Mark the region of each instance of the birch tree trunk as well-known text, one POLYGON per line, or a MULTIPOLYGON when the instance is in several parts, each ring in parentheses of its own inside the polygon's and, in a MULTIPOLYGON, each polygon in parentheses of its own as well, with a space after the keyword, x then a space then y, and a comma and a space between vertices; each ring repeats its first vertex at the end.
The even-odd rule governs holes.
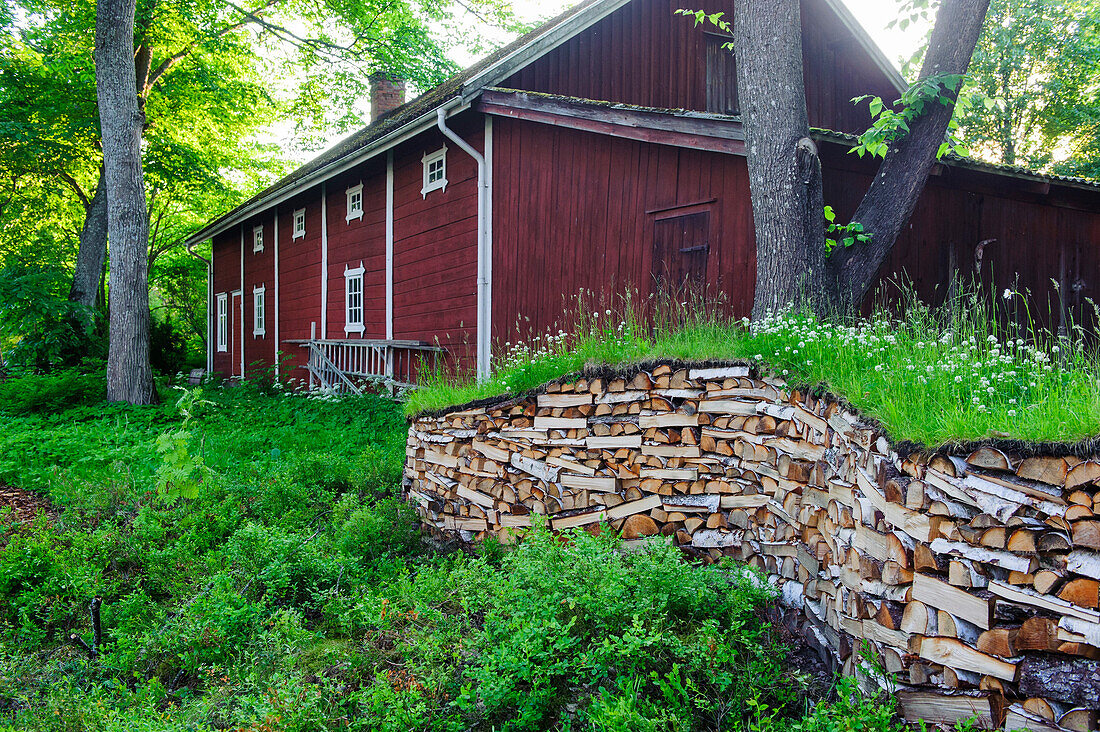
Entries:
POLYGON ((97 0, 95 57, 97 94, 101 125, 110 248, 109 301, 110 326, 107 386, 108 400, 151 405, 157 401, 149 358, 148 227, 141 155, 141 142, 144 117, 138 102, 134 58, 134 30, 135 0, 97 0))
MULTIPOLYGON (((951 105, 937 105, 911 123, 910 132, 890 146, 871 185, 851 220, 861 223, 872 237, 869 243, 840 249, 830 259, 829 266, 836 274, 841 304, 855 310, 875 280, 879 270, 911 216, 931 170, 955 109, 953 95, 951 105)), ((921 79, 944 74, 963 74, 967 70, 987 12, 989 0, 942 0, 920 75, 921 79)))
POLYGON ((755 321, 771 312, 807 305, 819 307, 826 289, 821 165, 815 143, 810 139, 802 68, 802 36, 799 0, 736 0, 733 27, 738 89, 747 148, 747 160, 756 239, 756 283, 752 316, 755 321))

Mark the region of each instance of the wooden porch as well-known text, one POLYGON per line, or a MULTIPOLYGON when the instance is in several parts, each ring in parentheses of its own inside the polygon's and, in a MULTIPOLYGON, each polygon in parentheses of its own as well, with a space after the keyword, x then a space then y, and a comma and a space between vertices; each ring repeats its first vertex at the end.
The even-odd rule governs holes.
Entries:
POLYGON ((391 393, 416 387, 419 375, 426 371, 434 371, 438 363, 438 357, 446 349, 423 341, 372 339, 309 339, 285 341, 307 349, 307 362, 304 367, 309 373, 309 387, 339 394, 362 394, 364 385, 372 382, 381 385, 391 393))

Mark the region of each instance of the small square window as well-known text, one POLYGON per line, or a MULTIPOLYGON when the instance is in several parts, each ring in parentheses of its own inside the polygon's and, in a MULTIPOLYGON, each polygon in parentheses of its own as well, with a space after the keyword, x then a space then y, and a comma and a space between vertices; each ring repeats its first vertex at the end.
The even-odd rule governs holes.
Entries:
POLYGON ((349 222, 356 219, 362 219, 363 215, 363 186, 361 183, 346 190, 347 202, 347 209, 346 220, 349 222))
POLYGON ((422 196, 426 197, 427 193, 434 190, 445 190, 447 184, 446 171, 446 156, 447 148, 444 147, 434 152, 425 154, 422 158, 423 164, 423 177, 422 196))
POLYGON ((293 217, 293 237, 294 239, 306 236, 305 235, 305 208, 294 210, 293 217))
POLYGON ((253 232, 253 252, 261 252, 264 250, 263 231, 262 225, 254 227, 253 232))
POLYGON ((363 288, 365 268, 362 263, 356 268, 348 268, 345 264, 345 333, 363 333, 365 329, 364 324, 364 295, 363 288))
POLYGON ((253 333, 254 337, 264 337, 266 333, 265 293, 266 287, 262 285, 254 288, 254 328, 253 333))
POLYGON ((228 349, 228 297, 227 293, 219 293, 216 297, 216 310, 217 314, 216 325, 216 346, 218 352, 226 352, 228 349))

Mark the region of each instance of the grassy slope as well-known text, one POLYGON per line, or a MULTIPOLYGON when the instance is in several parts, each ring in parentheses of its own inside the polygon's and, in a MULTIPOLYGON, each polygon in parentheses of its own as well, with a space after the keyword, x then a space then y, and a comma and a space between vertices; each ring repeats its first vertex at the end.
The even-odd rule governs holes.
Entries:
POLYGON ((655 333, 631 324, 631 318, 600 314, 573 335, 552 337, 533 346, 514 346, 498 360, 498 372, 485 383, 440 377, 410 397, 406 412, 410 414, 503 394, 517 394, 594 364, 623 365, 655 359, 710 360, 750 360, 794 383, 822 385, 883 424, 894 439, 936 445, 950 441, 1011 437, 1025 440, 1069 442, 1100 435, 1100 369, 1095 354, 1078 341, 1037 337, 998 340, 988 334, 995 329, 981 317, 961 318, 947 327, 919 309, 902 321, 879 316, 850 325, 822 322, 810 316, 781 316, 752 326, 697 318, 655 333))
POLYGON ((438 553, 421 544, 412 511, 388 495, 398 484, 403 457, 404 423, 395 404, 371 398, 334 402, 259 393, 250 386, 208 393, 188 431, 187 454, 202 456, 208 469, 195 498, 170 504, 157 497, 156 480, 167 463, 158 455, 156 438, 181 428, 173 409, 108 406, 62 380, 52 386, 54 398, 18 398, 10 390, 46 387, 6 385, 12 403, 47 410, 33 415, 0 415, 0 481, 46 492, 61 512, 57 521, 16 524, 0 513, 0 727, 32 730, 308 730, 523 729, 678 730, 755 724, 757 729, 834 729, 839 719, 886 731, 891 707, 849 697, 802 720, 797 681, 780 664, 782 654, 755 609, 763 598, 752 586, 714 570, 689 566, 670 548, 635 555, 618 552, 614 538, 577 534, 565 544, 538 533, 510 553, 489 545, 481 556, 438 553), (107 644, 94 662, 66 640, 70 632, 91 640, 86 607, 101 595, 107 644), (64 392, 88 405, 57 410, 64 392))

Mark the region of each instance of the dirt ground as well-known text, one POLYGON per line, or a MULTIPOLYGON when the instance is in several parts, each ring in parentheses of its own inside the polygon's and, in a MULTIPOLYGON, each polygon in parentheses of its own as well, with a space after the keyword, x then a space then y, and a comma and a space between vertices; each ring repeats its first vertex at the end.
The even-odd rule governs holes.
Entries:
POLYGON ((56 509, 51 506, 45 497, 24 490, 0 483, 0 514, 5 513, 5 509, 12 509, 14 515, 8 517, 8 521, 13 520, 20 523, 34 520, 40 512, 45 512, 50 519, 56 518, 56 509))

